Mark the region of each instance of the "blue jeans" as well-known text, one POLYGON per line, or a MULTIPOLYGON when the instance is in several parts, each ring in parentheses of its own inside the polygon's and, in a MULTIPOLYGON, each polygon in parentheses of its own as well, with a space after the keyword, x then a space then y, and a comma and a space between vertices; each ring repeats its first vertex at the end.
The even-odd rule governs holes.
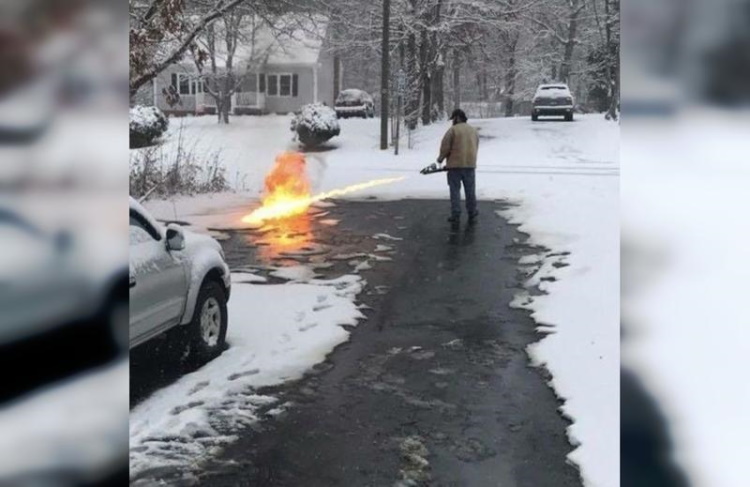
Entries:
POLYGON ((463 185, 466 201, 466 208, 469 216, 473 216, 477 214, 477 209, 475 189, 475 168, 461 168, 457 169, 447 169, 447 179, 450 190, 451 210, 452 216, 460 216, 461 210, 460 204, 461 198, 461 185, 463 185))

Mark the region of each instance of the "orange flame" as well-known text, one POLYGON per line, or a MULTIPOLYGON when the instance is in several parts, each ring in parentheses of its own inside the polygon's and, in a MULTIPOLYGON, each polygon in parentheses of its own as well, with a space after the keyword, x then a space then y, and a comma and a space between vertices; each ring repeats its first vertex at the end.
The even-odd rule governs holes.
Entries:
POLYGON ((396 182, 405 179, 405 177, 379 179, 353 185, 340 189, 336 189, 313 196, 310 193, 310 187, 305 170, 305 159, 303 154, 295 152, 285 152, 276 157, 274 166, 265 179, 265 188, 261 207, 241 219, 244 223, 259 224, 268 220, 281 219, 303 214, 314 203, 325 199, 344 195, 372 187, 396 182))

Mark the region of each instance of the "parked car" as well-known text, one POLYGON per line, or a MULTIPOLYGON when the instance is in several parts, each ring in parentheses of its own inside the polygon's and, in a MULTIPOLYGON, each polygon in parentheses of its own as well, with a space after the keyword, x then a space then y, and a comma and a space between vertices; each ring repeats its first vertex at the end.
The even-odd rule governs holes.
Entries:
POLYGON ((375 111, 373 98, 365 91, 357 89, 347 89, 340 92, 335 102, 334 107, 338 118, 358 117, 365 118, 370 118, 374 117, 375 111))
POLYGON ((120 256, 115 246, 101 238, 93 239, 66 230, 50 231, 17 209, 0 205, 0 240, 4 244, 0 257, 0 346, 8 346, 34 339, 72 325, 93 326, 96 333, 102 340, 122 351, 127 350, 127 316, 128 310, 125 282, 125 248, 120 256))
POLYGON ((178 225, 170 224, 165 227, 158 223, 138 202, 130 198, 130 349, 163 335, 173 345, 184 346, 188 360, 194 363, 203 363, 223 352, 227 328, 227 303, 230 297, 231 283, 230 272, 220 245, 214 238, 185 231, 178 225))
POLYGON ((531 117, 533 121, 537 121, 539 116, 563 116, 566 121, 573 121, 574 103, 573 97, 567 85, 560 83, 554 84, 543 84, 538 87, 533 98, 532 105, 532 113, 531 117))

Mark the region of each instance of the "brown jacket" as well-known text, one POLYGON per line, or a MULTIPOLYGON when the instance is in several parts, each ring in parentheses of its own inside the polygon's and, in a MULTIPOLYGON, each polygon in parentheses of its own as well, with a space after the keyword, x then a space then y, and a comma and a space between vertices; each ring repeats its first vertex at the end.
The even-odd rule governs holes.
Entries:
POLYGON ((449 169, 454 168, 475 168, 479 141, 477 130, 466 123, 457 123, 447 131, 442 140, 438 162, 442 162, 447 159, 446 167, 449 169))

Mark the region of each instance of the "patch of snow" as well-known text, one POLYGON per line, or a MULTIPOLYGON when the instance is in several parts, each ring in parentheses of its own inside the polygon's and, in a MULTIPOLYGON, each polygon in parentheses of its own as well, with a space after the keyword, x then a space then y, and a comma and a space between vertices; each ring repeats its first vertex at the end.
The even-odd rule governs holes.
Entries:
POLYGON ((388 234, 384 233, 379 233, 374 235, 373 234, 373 238, 377 240, 400 241, 404 239, 399 237, 394 237, 388 234))
POLYGON ((61 382, 2 407, 0 411, 0 428, 4 433, 0 437, 0 485, 58 485, 49 481, 54 477, 57 481, 62 474, 73 474, 85 477, 105 476, 112 468, 119 468, 127 448, 128 408, 128 389, 129 363, 124 359, 104 367, 61 382))
POLYGON ((293 266, 283 267, 271 272, 271 275, 275 277, 292 281, 309 281, 317 277, 317 276, 313 269, 305 265, 297 265, 293 266))
POLYGON ((348 339, 349 333, 342 326, 355 326, 363 316, 354 303, 355 296, 361 291, 364 281, 356 276, 351 275, 332 280, 315 280, 308 283, 291 283, 280 285, 259 285, 243 283, 236 277, 229 306, 228 350, 200 369, 181 378, 177 382, 158 391, 134 408, 130 415, 130 458, 131 480, 151 469, 168 466, 189 470, 214 453, 216 448, 234 439, 233 433, 259 420, 262 414, 276 414, 282 407, 274 397, 254 393, 256 389, 299 378, 314 365, 322 361, 333 348, 348 339), (320 307, 322 301, 329 306, 320 307))

